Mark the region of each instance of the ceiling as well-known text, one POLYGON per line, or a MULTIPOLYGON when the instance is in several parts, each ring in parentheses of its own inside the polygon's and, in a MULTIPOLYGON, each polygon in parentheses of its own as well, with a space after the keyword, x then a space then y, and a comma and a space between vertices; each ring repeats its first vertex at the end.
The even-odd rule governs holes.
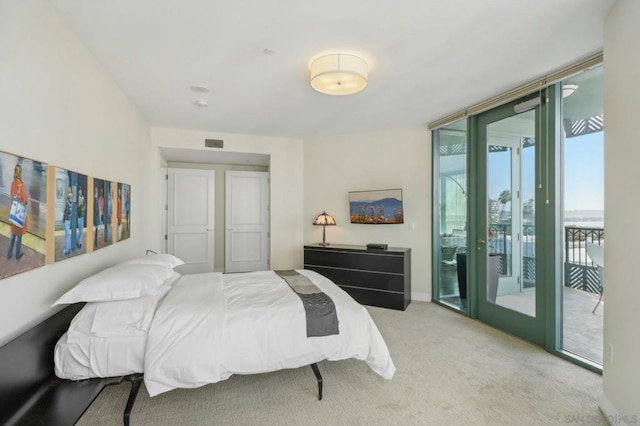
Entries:
POLYGON ((422 125, 498 94, 602 50, 604 19, 615 0, 388 0, 327 0, 320 2, 293 0, 134 0, 51 0, 78 36, 154 126, 221 132, 303 138, 422 125), (337 51, 358 54, 369 62, 369 85, 361 94, 334 97, 314 92, 309 83, 309 63, 320 54, 337 51), (206 86, 210 92, 200 94, 190 89, 194 85, 206 86), (207 100, 208 108, 195 105, 197 99, 207 100))

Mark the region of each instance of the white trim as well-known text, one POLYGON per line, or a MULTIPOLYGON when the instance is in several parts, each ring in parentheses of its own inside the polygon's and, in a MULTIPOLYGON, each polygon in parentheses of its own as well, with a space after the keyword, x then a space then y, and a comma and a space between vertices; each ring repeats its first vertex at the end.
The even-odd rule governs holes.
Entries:
MULTIPOLYGON (((609 425, 616 426, 625 426, 630 425, 626 421, 630 416, 624 416, 618 413, 618 412, 603 392, 599 398, 598 405, 600 410, 605 417, 609 425)), ((634 422, 635 424, 637 421, 637 417, 634 422)))
POLYGON ((413 301, 426 302, 431 302, 431 295, 428 293, 411 292, 411 296, 413 301))

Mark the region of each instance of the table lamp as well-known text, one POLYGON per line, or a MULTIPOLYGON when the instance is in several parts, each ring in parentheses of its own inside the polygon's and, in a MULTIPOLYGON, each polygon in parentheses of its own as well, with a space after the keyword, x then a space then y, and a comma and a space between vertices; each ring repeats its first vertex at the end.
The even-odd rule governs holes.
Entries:
POLYGON ((326 233, 325 235, 326 226, 336 225, 335 219, 330 215, 323 211, 323 213, 318 215, 313 222, 314 225, 323 225, 323 241, 318 245, 325 246, 330 245, 326 241, 326 233))

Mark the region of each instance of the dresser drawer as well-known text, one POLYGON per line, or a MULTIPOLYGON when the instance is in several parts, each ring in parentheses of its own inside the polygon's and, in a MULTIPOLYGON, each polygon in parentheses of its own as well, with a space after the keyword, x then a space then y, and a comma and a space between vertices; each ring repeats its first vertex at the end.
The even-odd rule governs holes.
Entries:
POLYGON ((304 261, 305 265, 316 265, 336 267, 357 270, 398 273, 402 275, 404 268, 404 256, 389 254, 355 252, 339 251, 335 250, 327 251, 308 249, 304 253, 304 261))
POLYGON ((405 283, 403 275, 397 274, 369 272, 322 266, 304 264, 305 269, 309 269, 315 271, 328 278, 335 283, 339 285, 343 285, 353 287, 359 287, 377 290, 381 290, 397 292, 403 293, 405 283))
POLYGON ((345 291, 355 300, 360 304, 380 307, 401 310, 405 310, 408 304, 403 294, 399 293, 392 293, 370 290, 362 288, 356 288, 343 286, 339 286, 345 291))

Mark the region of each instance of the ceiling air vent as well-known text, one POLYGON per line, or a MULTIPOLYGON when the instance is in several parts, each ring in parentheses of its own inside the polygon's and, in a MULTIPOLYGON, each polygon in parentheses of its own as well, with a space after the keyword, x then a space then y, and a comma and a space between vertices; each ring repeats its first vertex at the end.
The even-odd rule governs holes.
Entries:
POLYGON ((223 140, 213 139, 205 139, 205 147, 212 148, 223 148, 223 140))

